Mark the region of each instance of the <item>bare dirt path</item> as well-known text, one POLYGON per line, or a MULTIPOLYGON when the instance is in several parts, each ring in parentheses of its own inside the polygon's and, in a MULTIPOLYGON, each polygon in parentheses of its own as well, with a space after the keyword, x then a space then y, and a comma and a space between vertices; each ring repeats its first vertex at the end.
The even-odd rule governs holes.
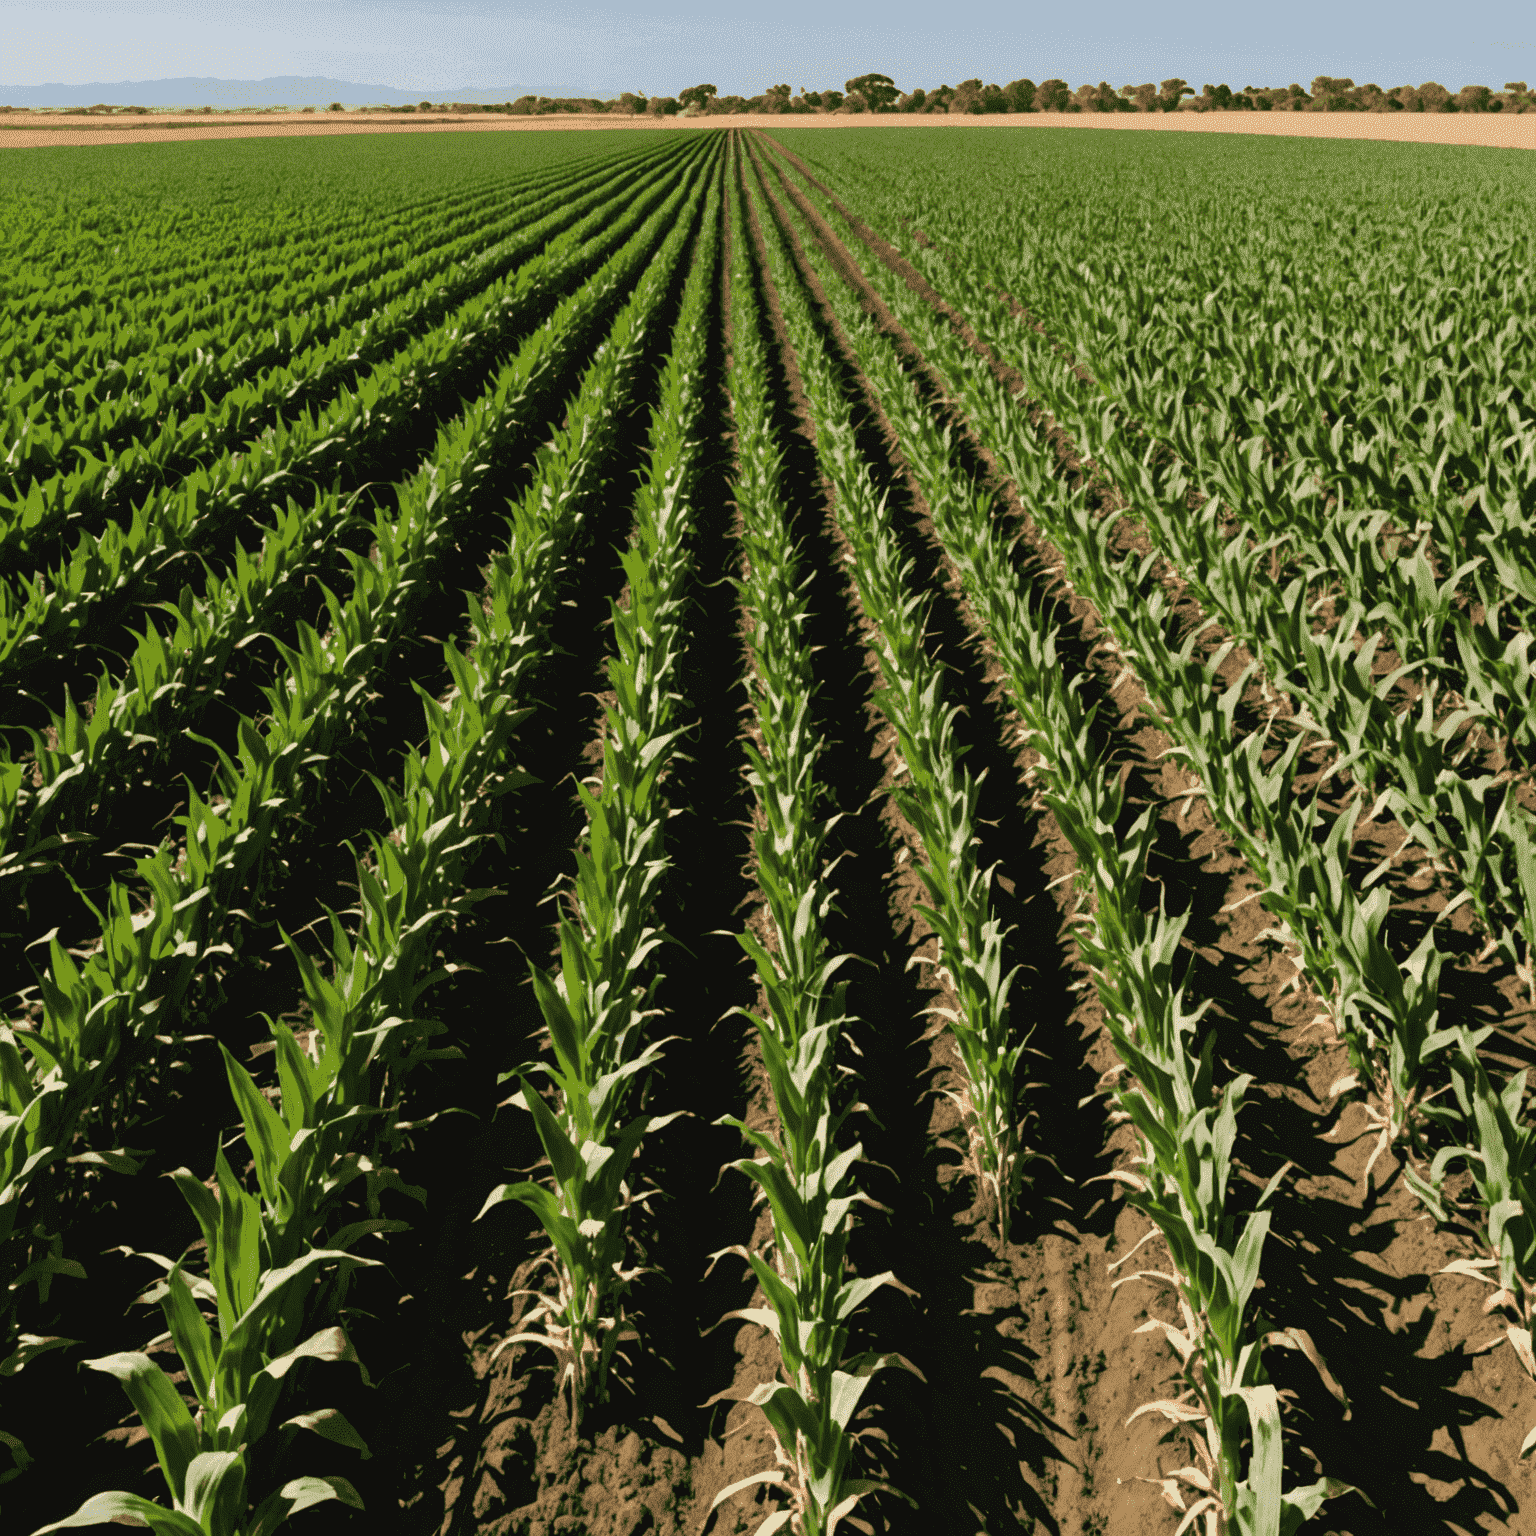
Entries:
POLYGON ((1154 132, 1189 132, 1385 141, 1406 143, 1536 149, 1536 114, 1209 112, 1182 111, 1174 113, 1041 113, 950 116, 935 114, 812 114, 800 115, 724 114, 690 118, 588 114, 511 117, 490 114, 454 117, 288 114, 218 118, 160 115, 134 120, 63 114, 43 120, 28 116, 0 124, 0 149, 179 141, 189 139, 258 138, 404 132, 408 133, 668 129, 676 130, 777 127, 822 129, 867 128, 1060 128, 1154 132))
MULTIPOLYGON (((384 133, 507 132, 597 129, 654 129, 672 124, 649 116, 567 114, 514 117, 490 114, 461 116, 330 114, 237 114, 224 118, 194 114, 129 119, 63 114, 45 119, 26 117, 0 123, 0 149, 307 136, 349 136, 384 133)), ((718 119, 700 119, 714 127, 718 119)))

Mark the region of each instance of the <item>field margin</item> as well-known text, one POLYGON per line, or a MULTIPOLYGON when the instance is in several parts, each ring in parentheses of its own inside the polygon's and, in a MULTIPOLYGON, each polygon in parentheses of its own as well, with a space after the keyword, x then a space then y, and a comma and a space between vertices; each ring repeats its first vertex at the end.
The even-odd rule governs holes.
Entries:
POLYGON ((0 124, 0 149, 230 139, 398 133, 768 128, 858 129, 942 128, 959 130, 987 127, 1216 133, 1536 150, 1536 113, 1498 114, 1257 113, 1241 111, 1186 113, 1007 114, 949 115, 724 114, 695 118, 655 118, 648 115, 560 114, 511 118, 491 115, 433 120, 371 117, 363 121, 296 113, 251 120, 220 122, 191 114, 136 126, 107 126, 98 116, 60 117, 48 126, 0 124))

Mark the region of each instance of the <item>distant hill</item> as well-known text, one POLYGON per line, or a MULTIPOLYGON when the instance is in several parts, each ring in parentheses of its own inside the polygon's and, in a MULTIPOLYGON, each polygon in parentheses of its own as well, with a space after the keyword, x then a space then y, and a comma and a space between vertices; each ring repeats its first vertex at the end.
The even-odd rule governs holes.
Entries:
POLYGON ((199 107, 324 106, 335 100, 347 105, 401 105, 427 100, 439 102, 487 103, 512 101, 524 95, 606 97, 618 94, 567 85, 513 85, 487 90, 466 88, 405 90, 318 77, 280 76, 256 80, 228 80, 211 77, 186 77, 146 81, 91 82, 86 84, 0 85, 0 103, 18 107, 56 107, 106 105, 158 107, 199 107))

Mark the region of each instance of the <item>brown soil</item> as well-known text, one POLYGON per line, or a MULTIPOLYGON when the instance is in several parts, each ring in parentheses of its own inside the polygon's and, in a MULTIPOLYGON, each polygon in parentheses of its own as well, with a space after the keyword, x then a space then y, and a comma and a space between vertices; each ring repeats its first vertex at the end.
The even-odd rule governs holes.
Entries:
POLYGON ((565 114, 527 117, 483 114, 461 116, 265 113, 245 115, 157 115, 140 119, 58 114, 41 122, 31 118, 0 119, 0 149, 181 141, 210 139, 405 133, 652 129, 671 125, 648 116, 565 114))
MULTIPOLYGON (((1191 112, 1167 114, 1002 114, 998 115, 810 114, 781 120, 784 126, 799 128, 1007 127, 1227 133, 1536 149, 1536 114, 1426 114, 1191 112)), ((137 120, 58 114, 41 127, 36 120, 0 123, 0 148, 16 148, 201 139, 388 132, 616 130, 635 129, 763 129, 766 120, 757 114, 723 114, 689 119, 573 114, 521 117, 479 115, 430 119, 383 114, 363 120, 294 113, 227 120, 159 115, 137 120), (167 128, 169 122, 194 126, 167 128)))
POLYGON ((1054 113, 939 115, 879 114, 809 115, 767 120, 760 116, 702 119, 704 123, 756 128, 816 128, 989 127, 1223 133, 1536 149, 1536 114, 1425 114, 1200 112, 1184 111, 1176 113, 1054 113))

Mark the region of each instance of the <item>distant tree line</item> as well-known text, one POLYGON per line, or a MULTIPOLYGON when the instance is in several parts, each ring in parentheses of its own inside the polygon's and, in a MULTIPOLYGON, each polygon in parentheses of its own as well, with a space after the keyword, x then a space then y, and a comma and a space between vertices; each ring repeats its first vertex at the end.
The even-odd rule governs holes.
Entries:
MULTIPOLYGON (((1064 79, 1015 80, 1003 86, 971 80, 902 92, 889 76, 872 72, 846 81, 843 90, 792 90, 788 84, 775 84, 756 96, 723 95, 709 82, 690 87, 672 97, 625 91, 615 99, 546 97, 532 94, 500 104, 430 102, 381 109, 398 113, 439 112, 532 115, 601 113, 660 117, 760 113, 774 114, 881 113, 947 114, 1217 111, 1536 112, 1536 95, 1522 82, 1507 82, 1498 93, 1484 85, 1467 85, 1455 94, 1436 82, 1383 89, 1375 84, 1356 85, 1351 79, 1317 76, 1308 91, 1296 82, 1284 87, 1204 85, 1199 94, 1183 79, 1116 87, 1105 81, 1072 89, 1064 79)), ((145 113, 148 108, 97 105, 79 111, 145 113)), ((329 111, 342 111, 342 103, 332 102, 329 111)))
POLYGON ((1199 93, 1183 79, 1116 87, 1105 81, 1073 88, 1063 79, 1015 80, 1001 86, 977 79, 902 92, 888 75, 867 74, 846 81, 843 90, 792 90, 788 84, 776 84, 756 96, 720 95, 712 83, 689 87, 675 97, 626 92, 610 103, 573 105, 540 99, 533 111, 592 110, 659 116, 741 113, 795 114, 862 113, 977 114, 1039 112, 1303 111, 1454 112, 1536 111, 1536 97, 1523 82, 1506 82, 1501 92, 1482 85, 1467 85, 1455 94, 1436 82, 1383 89, 1375 84, 1356 85, 1351 79, 1318 76, 1308 90, 1296 83, 1281 87, 1205 85, 1199 93))

